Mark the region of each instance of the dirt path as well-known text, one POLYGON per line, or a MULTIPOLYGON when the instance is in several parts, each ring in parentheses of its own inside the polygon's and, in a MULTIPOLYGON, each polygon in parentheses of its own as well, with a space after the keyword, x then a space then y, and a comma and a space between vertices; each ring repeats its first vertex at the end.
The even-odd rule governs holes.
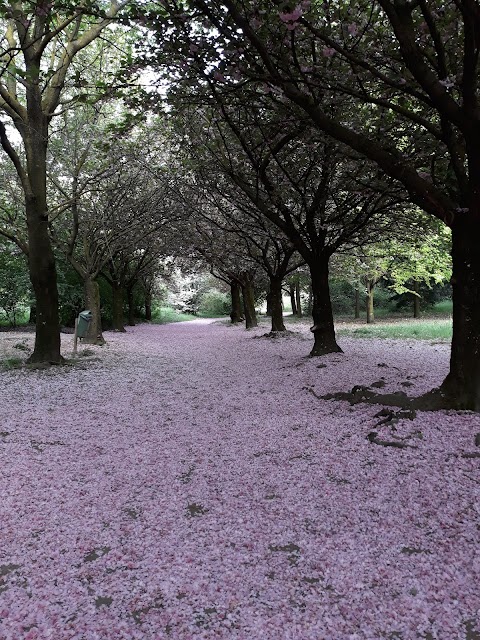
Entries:
MULTIPOLYGON (((307 333, 273 341, 261 337, 266 328, 247 332, 241 328, 201 322, 136 327, 125 335, 107 334, 108 346, 94 349, 96 360, 81 365, 36 372, 17 370, 2 372, 0 451, 2 500, 0 504, 0 640, 185 640, 196 638, 372 640, 385 638, 454 640, 479 639, 480 585, 480 477, 475 434, 480 433, 480 417, 466 413, 418 413, 414 419, 394 415, 375 417, 381 407, 320 400, 316 396, 351 389, 356 383, 418 395, 441 382, 448 364, 448 347, 426 343, 342 339, 345 353, 309 360, 310 338, 307 333), (374 431, 381 442, 404 442, 405 448, 380 446, 367 437, 374 431)), ((7 334, 8 339, 27 342, 30 338, 7 334)), ((70 350, 71 336, 65 336, 65 350, 70 350)))

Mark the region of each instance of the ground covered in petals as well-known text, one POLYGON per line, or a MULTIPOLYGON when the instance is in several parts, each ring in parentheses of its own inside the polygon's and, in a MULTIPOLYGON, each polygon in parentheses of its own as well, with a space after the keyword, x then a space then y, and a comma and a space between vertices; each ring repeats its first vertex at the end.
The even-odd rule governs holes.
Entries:
MULTIPOLYGON (((266 327, 246 332, 244 328, 198 322, 159 326, 140 325, 121 335, 106 334, 108 345, 93 348, 74 365, 34 371, 24 368, 2 370, 0 445, 0 640, 186 640, 200 638, 291 640, 478 640, 480 636, 480 499, 479 416, 468 412, 406 412, 396 408, 321 399, 323 395, 350 390, 356 385, 417 396, 442 382, 448 368, 448 345, 417 341, 340 339, 344 353, 308 359, 311 340, 307 330, 276 339, 265 338, 266 327)), ((31 346, 31 334, 0 334, 0 354, 7 355, 31 346)), ((64 336, 65 356, 71 349, 72 336, 64 336)))

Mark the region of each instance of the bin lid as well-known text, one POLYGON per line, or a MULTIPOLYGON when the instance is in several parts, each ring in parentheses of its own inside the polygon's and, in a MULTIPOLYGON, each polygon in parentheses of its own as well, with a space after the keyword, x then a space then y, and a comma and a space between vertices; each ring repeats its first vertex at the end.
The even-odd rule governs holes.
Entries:
POLYGON ((85 320, 91 321, 93 315, 91 310, 84 310, 79 313, 79 317, 83 318, 85 320))

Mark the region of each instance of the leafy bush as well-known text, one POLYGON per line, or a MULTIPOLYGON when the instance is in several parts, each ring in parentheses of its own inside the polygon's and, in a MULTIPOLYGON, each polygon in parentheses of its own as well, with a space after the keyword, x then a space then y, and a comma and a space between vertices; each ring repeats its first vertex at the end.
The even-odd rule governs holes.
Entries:
POLYGON ((231 309, 230 295, 213 289, 202 294, 200 299, 199 310, 200 315, 208 317, 214 317, 228 315, 231 309))
POLYGON ((338 278, 332 278, 330 281, 330 290, 333 312, 339 315, 350 315, 354 313, 355 297, 355 290, 353 285, 349 281, 338 278))
POLYGON ((64 326, 73 327, 78 313, 83 310, 83 283, 79 275, 67 264, 61 261, 57 260, 57 273, 59 301, 59 315, 60 323, 64 326))
POLYGON ((14 244, 3 240, 0 245, 0 308, 8 322, 12 327, 16 326, 19 319, 19 314, 23 315, 24 307, 28 304, 31 297, 30 283, 27 265, 25 256, 21 252, 14 244))

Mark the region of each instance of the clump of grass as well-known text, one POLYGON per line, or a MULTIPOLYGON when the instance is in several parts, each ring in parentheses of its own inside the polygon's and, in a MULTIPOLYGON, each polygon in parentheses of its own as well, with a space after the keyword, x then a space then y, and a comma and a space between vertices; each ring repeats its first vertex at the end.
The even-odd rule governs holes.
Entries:
POLYGON ((163 324, 167 323, 194 320, 194 315, 181 313, 170 307, 159 307, 155 312, 152 318, 152 322, 155 324, 163 324))
POLYGON ((5 370, 6 370, 16 369, 21 367, 24 365, 24 361, 20 358, 16 357, 11 357, 0 361, 0 367, 5 370))
POLYGON ((438 320, 414 320, 402 322, 365 325, 360 327, 340 327, 337 332, 340 335, 345 335, 356 337, 402 339, 441 340, 450 340, 452 335, 452 325, 451 320, 446 319, 438 320))
POLYGON ((24 342, 19 342, 14 345, 13 344, 14 348, 25 352, 29 352, 31 350, 29 346, 24 342))

